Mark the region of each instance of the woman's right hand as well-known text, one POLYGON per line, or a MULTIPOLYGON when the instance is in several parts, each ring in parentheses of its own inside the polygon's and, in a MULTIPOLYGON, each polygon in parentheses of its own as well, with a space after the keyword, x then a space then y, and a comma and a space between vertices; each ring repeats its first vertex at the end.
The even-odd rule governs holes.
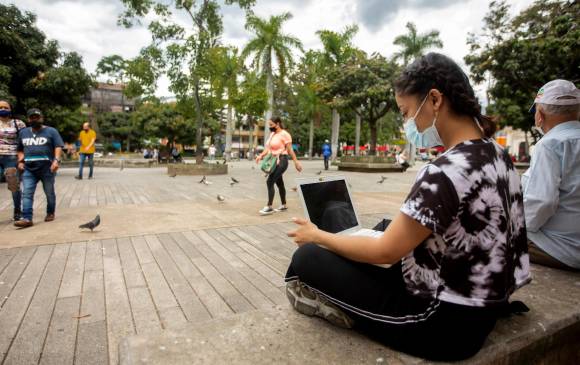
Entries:
POLYGON ((256 163, 259 163, 261 161, 262 157, 261 155, 258 155, 255 160, 256 163))

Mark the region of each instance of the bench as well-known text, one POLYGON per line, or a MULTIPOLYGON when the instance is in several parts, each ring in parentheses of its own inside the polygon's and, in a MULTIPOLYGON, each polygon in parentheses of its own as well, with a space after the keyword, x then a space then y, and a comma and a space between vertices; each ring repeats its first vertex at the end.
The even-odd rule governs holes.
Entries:
MULTIPOLYGON (((127 337, 119 345, 119 360, 121 365, 148 364, 216 364, 220 363, 257 364, 285 363, 290 364, 329 364, 333 363, 356 364, 360 363, 387 364, 429 364, 430 362, 394 351, 352 331, 344 330, 333 326, 320 319, 307 317, 297 313, 288 305, 242 313, 226 318, 188 325, 177 330, 127 337)), ((532 265, 533 282, 517 292, 512 298, 524 301, 530 308, 530 312, 501 319, 487 340, 482 350, 472 358, 459 363, 464 364, 580 364, 580 274, 556 270, 532 265)))

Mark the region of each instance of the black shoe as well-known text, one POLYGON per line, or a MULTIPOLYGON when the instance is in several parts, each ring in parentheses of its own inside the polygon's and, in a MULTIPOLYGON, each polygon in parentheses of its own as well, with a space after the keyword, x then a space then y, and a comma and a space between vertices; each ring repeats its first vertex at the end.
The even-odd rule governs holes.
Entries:
POLYGON ((17 210, 15 210, 13 216, 13 221, 15 222, 20 220, 21 218, 21 212, 17 210))
POLYGON ((89 176, 88 179, 91 180, 94 178, 91 176, 89 176))
POLYGON ((84 179, 81 177, 83 176, 75 176, 75 179, 80 180, 84 179))

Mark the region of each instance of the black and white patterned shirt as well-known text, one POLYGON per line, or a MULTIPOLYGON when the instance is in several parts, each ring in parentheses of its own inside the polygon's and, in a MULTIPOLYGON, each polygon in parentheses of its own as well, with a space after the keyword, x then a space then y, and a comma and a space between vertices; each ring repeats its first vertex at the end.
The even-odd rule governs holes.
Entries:
POLYGON ((523 200, 519 177, 508 154, 490 138, 462 142, 446 152, 433 162, 421 169, 401 211, 432 231, 431 235, 403 259, 402 263, 404 279, 409 291, 416 295, 435 297, 442 301, 471 306, 488 306, 506 301, 512 292, 530 281, 529 266, 523 200))

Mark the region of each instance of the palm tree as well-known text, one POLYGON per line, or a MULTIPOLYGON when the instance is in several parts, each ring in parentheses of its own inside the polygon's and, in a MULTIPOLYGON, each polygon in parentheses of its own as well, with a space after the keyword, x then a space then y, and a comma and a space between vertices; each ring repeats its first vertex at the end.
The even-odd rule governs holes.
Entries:
MULTIPOLYGON (((268 98, 268 108, 265 114, 265 121, 269 120, 272 116, 274 108, 274 96, 273 63, 274 57, 279 70, 280 77, 284 77, 288 69, 292 67, 293 61, 292 48, 303 49, 302 44, 296 37, 282 33, 282 24, 293 17, 288 11, 279 15, 273 16, 266 20, 253 15, 249 16, 245 25, 246 29, 254 33, 254 38, 247 43, 240 56, 242 63, 249 55, 254 54, 252 64, 258 71, 266 76, 266 87, 268 98)), ((264 130, 264 140, 267 135, 267 123, 265 123, 264 130)))
POLYGON ((426 33, 418 34, 416 26, 411 21, 405 25, 408 30, 407 34, 397 36, 394 41, 394 44, 402 47, 402 50, 394 55, 395 59, 397 60, 402 58, 404 66, 414 59, 424 54, 425 50, 433 47, 442 48, 443 44, 439 37, 439 31, 433 30, 426 33))
MULTIPOLYGON (((333 69, 344 64, 359 52, 352 44, 352 40, 358 31, 358 25, 347 26, 342 33, 326 30, 316 31, 323 45, 323 56, 324 62, 329 69, 333 69)), ((337 155, 339 131, 340 127, 340 115, 337 109, 333 107, 332 112, 331 147, 332 153, 331 159, 334 161, 337 155)))

